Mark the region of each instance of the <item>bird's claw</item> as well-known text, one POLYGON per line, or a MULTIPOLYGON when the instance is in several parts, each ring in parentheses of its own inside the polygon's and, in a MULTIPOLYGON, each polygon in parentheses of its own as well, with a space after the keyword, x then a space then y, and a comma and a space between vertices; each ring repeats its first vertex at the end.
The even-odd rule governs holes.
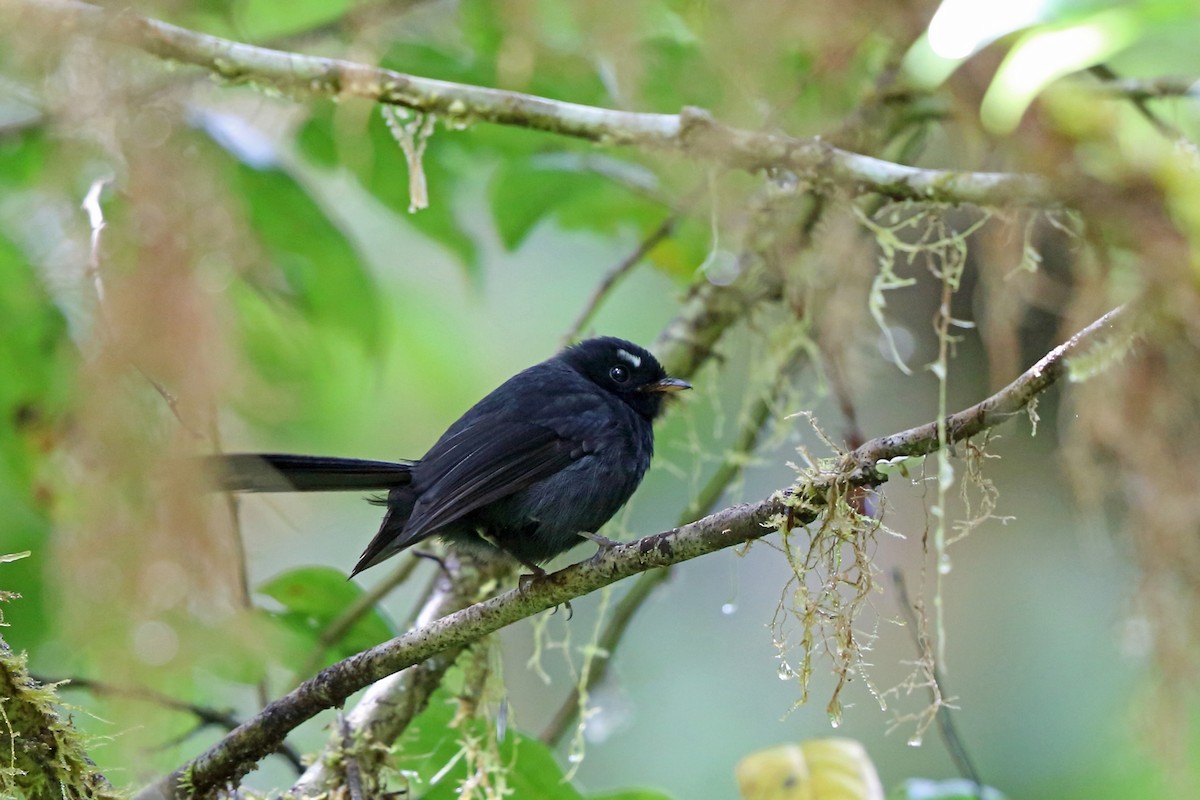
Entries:
POLYGON ((525 566, 531 570, 531 573, 521 574, 518 578, 518 588, 522 590, 527 589, 537 581, 546 577, 548 572, 534 564, 525 564, 525 566))
MULTIPOLYGON (((543 569, 531 563, 525 563, 525 566, 531 570, 531 573, 520 575, 518 579, 518 588, 521 590, 526 590, 536 582, 547 577, 548 573, 543 569)), ((569 601, 565 601, 562 605, 567 609, 567 622, 573 618, 573 609, 569 601)), ((557 613, 559 606, 555 606, 552 613, 557 613)))
POLYGON ((597 552, 593 555, 592 560, 597 560, 611 550, 622 544, 622 542, 609 538, 597 533, 585 532, 579 532, 580 536, 596 544, 598 548, 597 552))

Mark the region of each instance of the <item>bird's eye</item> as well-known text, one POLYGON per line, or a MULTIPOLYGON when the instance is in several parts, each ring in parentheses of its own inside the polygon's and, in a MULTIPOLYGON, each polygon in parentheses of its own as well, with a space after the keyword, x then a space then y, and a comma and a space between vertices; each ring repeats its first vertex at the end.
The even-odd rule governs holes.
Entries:
POLYGON ((626 383, 629 379, 629 370, 625 367, 621 365, 615 365, 610 370, 609 377, 615 382, 619 384, 626 383))

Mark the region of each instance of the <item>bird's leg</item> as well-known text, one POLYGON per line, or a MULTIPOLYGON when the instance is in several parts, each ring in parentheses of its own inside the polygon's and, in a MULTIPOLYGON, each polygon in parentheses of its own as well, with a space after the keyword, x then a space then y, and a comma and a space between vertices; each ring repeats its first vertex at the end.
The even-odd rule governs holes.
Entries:
POLYGON ((599 558, 612 549, 623 543, 609 538, 597 533, 589 532, 579 532, 578 535, 596 544, 598 549, 593 559, 599 558))
POLYGON ((414 557, 427 559, 436 563, 445 576, 452 579, 453 575, 449 567, 444 559, 435 553, 427 551, 415 549, 411 551, 414 557))

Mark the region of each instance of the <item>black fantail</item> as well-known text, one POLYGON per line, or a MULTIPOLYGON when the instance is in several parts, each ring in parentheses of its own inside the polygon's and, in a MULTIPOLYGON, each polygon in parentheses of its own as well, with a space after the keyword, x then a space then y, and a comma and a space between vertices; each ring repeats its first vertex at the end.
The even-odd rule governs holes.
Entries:
POLYGON ((220 487, 236 491, 331 491, 387 489, 386 512, 380 529, 355 565, 351 576, 435 535, 455 546, 505 551, 539 575, 539 565, 595 534, 626 503, 644 477, 653 453, 653 424, 668 394, 691 388, 687 382, 668 376, 654 356, 640 346, 614 337, 588 339, 510 378, 456 420, 419 462, 391 462, 274 454, 237 454, 212 457, 220 487))

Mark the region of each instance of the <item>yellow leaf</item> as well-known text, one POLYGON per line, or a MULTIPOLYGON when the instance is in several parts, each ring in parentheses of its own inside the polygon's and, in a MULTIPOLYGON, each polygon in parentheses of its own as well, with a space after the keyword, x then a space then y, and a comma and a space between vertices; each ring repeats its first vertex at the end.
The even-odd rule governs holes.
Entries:
POLYGON ((736 767, 736 777, 743 800, 883 800, 884 795, 878 775, 864 748, 856 740, 841 738, 813 739, 800 745, 784 745, 753 753, 742 759, 736 767))

